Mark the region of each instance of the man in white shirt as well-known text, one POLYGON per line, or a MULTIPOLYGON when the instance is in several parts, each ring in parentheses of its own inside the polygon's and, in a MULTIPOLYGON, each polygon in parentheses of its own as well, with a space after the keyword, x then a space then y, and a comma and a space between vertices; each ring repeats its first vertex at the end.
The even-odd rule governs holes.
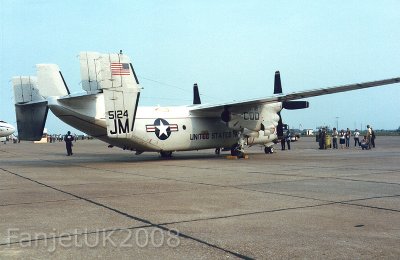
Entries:
POLYGON ((354 144, 355 148, 357 145, 361 145, 361 144, 359 140, 359 136, 360 134, 358 130, 359 129, 355 129, 354 133, 353 131, 354 139, 355 143, 354 144))

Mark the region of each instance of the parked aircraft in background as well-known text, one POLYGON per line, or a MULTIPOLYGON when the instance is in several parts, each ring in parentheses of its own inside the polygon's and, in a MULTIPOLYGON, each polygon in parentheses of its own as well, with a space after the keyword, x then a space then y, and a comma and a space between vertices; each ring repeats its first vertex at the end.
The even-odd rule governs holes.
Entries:
POLYGON ((6 137, 11 135, 15 132, 15 128, 10 124, 9 124, 4 121, 0 121, 0 137, 6 137))
POLYGON ((71 95, 58 66, 54 64, 37 64, 37 77, 29 76, 19 76, 12 79, 14 90, 18 132, 20 140, 39 140, 43 134, 48 108, 64 122, 85 133, 109 144, 123 149, 135 151, 137 155, 143 152, 158 152, 164 157, 169 157, 175 151, 180 151, 230 147, 232 155, 242 155, 244 145, 264 145, 266 153, 272 153, 274 141, 283 136, 283 123, 280 113, 281 109, 303 109, 309 106, 308 102, 299 99, 396 83, 400 82, 400 77, 376 81, 283 94, 279 72, 275 73, 274 95, 270 97, 217 104, 201 104, 197 85, 194 86, 194 97, 193 104, 184 106, 154 107, 144 107, 138 106, 141 88, 129 57, 123 54, 103 54, 95 52, 80 52, 80 59, 82 83, 84 94, 71 95))

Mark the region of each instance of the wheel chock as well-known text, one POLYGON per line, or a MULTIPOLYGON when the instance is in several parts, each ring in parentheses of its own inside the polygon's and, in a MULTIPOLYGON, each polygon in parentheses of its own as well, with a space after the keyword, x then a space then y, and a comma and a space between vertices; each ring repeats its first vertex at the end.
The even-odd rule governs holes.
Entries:
POLYGON ((227 157, 226 155, 226 159, 235 160, 239 159, 238 158, 237 156, 228 155, 227 157))
POLYGON ((236 160, 239 159, 249 159, 249 157, 247 154, 242 157, 234 156, 230 155, 226 156, 226 159, 236 160))

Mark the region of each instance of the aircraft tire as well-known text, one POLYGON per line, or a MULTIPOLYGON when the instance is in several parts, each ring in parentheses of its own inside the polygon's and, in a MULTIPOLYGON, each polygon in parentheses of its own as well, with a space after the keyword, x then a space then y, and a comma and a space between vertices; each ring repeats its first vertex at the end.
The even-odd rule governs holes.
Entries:
POLYGON ((270 154, 274 153, 274 148, 272 147, 266 147, 265 146, 264 151, 266 154, 270 154))
POLYGON ((160 154, 162 158, 171 158, 172 156, 172 151, 160 151, 160 154))
POLYGON ((238 156, 238 149, 237 149, 239 145, 238 144, 234 144, 231 148, 231 155, 234 156, 238 156))

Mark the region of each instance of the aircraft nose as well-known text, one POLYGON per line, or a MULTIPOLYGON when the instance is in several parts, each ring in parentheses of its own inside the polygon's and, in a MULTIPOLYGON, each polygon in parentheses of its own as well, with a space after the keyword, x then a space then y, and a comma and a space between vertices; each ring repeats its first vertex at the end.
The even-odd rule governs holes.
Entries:
POLYGON ((15 128, 13 126, 9 125, 8 127, 7 125, 7 131, 9 134, 10 135, 14 133, 15 132, 15 128))

